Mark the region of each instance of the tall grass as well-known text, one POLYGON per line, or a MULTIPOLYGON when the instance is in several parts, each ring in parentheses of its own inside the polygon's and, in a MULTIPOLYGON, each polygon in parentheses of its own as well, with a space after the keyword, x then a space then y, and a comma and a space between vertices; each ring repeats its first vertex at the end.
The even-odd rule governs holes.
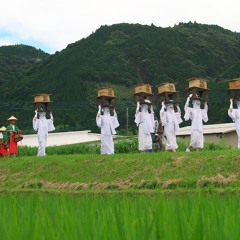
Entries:
POLYGON ((185 239, 183 240, 194 239, 239 239, 240 230, 239 226, 240 222, 240 205, 239 196, 222 196, 212 195, 208 196, 204 195, 163 197, 159 195, 156 197, 118 195, 114 197, 101 196, 82 196, 64 195, 60 196, 52 195, 31 195, 27 196, 21 195, 0 195, 0 233, 1 239, 72 239, 112 239, 128 239, 132 240, 137 239, 185 239))
MULTIPOLYGON (((58 155, 81 154, 99 154, 100 152, 100 144, 71 144, 73 145, 57 146, 51 146, 46 149, 47 155, 58 155)), ((136 137, 126 140, 117 140, 115 143, 115 152, 116 154, 127 153, 135 153, 139 152, 138 149, 138 140, 136 137)), ((205 143, 204 149, 201 151, 215 151, 222 150, 231 149, 231 147, 226 145, 223 143, 213 144, 215 143, 205 143)), ((36 156, 37 152, 37 147, 34 147, 20 146, 18 156, 36 156)), ((178 141, 178 143, 179 147, 177 151, 182 152, 186 152, 185 151, 187 147, 187 142, 183 141, 178 141)), ((153 143, 153 147, 154 149, 154 145, 153 143)))

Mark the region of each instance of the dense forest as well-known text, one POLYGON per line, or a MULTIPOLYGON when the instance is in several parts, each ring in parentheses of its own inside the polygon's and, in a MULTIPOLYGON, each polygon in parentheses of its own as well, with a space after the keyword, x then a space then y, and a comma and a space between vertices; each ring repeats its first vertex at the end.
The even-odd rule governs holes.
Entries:
MULTIPOLYGON (((227 115, 228 101, 227 96, 228 80, 240 77, 240 33, 232 32, 215 25, 206 25, 188 22, 165 28, 136 24, 119 24, 108 26, 102 26, 89 36, 69 45, 60 52, 50 55, 29 46, 20 45, 4 47, 0 47, 1 117, 1 125, 7 125, 6 120, 11 114, 19 118, 18 126, 27 132, 32 132, 31 121, 33 116, 32 95, 38 93, 51 93, 55 123, 58 131, 81 130, 89 129, 94 132, 98 131, 95 122, 96 109, 95 101, 98 87, 113 87, 119 103, 117 111, 121 125, 119 129, 122 134, 126 128, 126 109, 129 108, 129 127, 131 131, 135 131, 134 120, 135 107, 133 101, 133 85, 140 83, 148 83, 152 85, 155 95, 157 95, 157 85, 164 82, 175 82, 181 98, 180 107, 184 105, 186 98, 187 79, 194 77, 206 78, 209 82, 210 93, 209 102, 209 123, 219 123, 231 121, 227 115)), ((154 110, 158 117, 159 106, 156 98, 154 110)), ((190 124, 185 122, 182 126, 190 124)))

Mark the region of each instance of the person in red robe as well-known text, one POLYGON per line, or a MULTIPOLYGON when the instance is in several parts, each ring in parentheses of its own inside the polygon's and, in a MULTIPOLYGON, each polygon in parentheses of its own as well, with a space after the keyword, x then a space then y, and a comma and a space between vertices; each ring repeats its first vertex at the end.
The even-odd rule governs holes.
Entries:
POLYGON ((6 156, 8 152, 7 147, 7 145, 3 138, 5 134, 6 128, 7 127, 3 126, 0 128, 0 157, 4 157, 6 156))
POLYGON ((5 132, 4 138, 5 142, 8 144, 8 151, 10 156, 16 156, 17 152, 18 152, 17 145, 17 141, 15 141, 15 135, 19 133, 20 131, 18 127, 18 126, 15 125, 16 120, 19 120, 13 116, 12 116, 7 120, 11 123, 7 126, 6 130, 6 134, 5 132))

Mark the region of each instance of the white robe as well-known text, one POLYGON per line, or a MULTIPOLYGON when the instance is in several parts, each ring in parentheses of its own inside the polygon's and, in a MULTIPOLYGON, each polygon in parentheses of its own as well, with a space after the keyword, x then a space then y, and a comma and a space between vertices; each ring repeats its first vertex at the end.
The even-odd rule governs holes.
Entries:
POLYGON ((114 144, 112 135, 115 135, 116 133, 115 129, 119 126, 119 124, 118 119, 116 114, 113 115, 115 116, 110 116, 110 113, 103 109, 103 115, 100 115, 96 117, 96 123, 99 128, 101 128, 101 154, 114 154, 114 144))
POLYGON ((151 133, 154 133, 154 124, 155 126, 154 119, 154 112, 148 113, 148 105, 144 104, 142 104, 141 107, 141 112, 137 112, 135 115, 135 122, 138 127, 139 127, 138 136, 138 148, 140 151, 151 150, 152 150, 152 140, 151 133))
POLYGON ((174 110, 171 110, 170 107, 167 107, 167 111, 165 112, 163 107, 160 111, 160 117, 162 124, 164 127, 164 135, 166 136, 167 140, 167 144, 166 146, 168 150, 175 149, 179 148, 178 147, 176 139, 176 135, 179 131, 179 124, 182 123, 180 112, 174 112, 174 110))
POLYGON ((191 108, 187 105, 186 104, 184 108, 185 110, 185 115, 184 117, 185 121, 190 120, 188 119, 192 120, 191 129, 191 135, 190 146, 194 148, 203 148, 204 143, 203 130, 203 121, 206 122, 208 121, 208 113, 207 115, 208 108, 206 104, 203 110, 194 102, 197 100, 193 100, 193 108, 191 108))
POLYGON ((48 132, 55 131, 55 128, 53 124, 53 118, 49 119, 46 119, 45 115, 43 113, 39 113, 39 118, 38 120, 35 116, 33 119, 33 129, 38 132, 38 140, 39 144, 37 156, 44 156, 46 155, 46 151, 48 132))
POLYGON ((240 107, 239 105, 237 109, 232 109, 232 111, 231 113, 229 108, 228 113, 228 114, 232 119, 235 124, 236 131, 238 138, 238 147, 240 150, 240 107))

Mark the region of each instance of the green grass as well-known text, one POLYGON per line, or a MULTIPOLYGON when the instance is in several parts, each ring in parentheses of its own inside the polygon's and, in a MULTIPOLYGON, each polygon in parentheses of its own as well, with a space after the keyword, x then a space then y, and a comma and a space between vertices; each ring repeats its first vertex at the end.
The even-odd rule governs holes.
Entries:
POLYGON ((124 195, 108 196, 103 197, 99 196, 90 196, 86 195, 81 197, 72 195, 40 195, 36 194, 32 195, 0 195, 0 231, 1 239, 69 239, 90 239, 127 239, 131 240, 148 239, 181 239, 185 240, 200 239, 239 239, 240 230, 239 226, 240 220, 240 205, 239 196, 227 196, 209 195, 179 196, 163 197, 160 193, 153 197, 142 196, 134 197, 124 195))
POLYGON ((57 155, 42 157, 32 157, 0 158, 0 188, 4 191, 16 189, 20 191, 23 189, 45 189, 78 191, 87 190, 124 190, 131 189, 135 190, 142 189, 167 189, 172 190, 176 189, 217 188, 229 188, 238 189, 240 186, 240 159, 238 150, 221 150, 217 151, 207 151, 200 153, 193 152, 189 153, 181 152, 174 153, 168 152, 161 152, 149 154, 143 153, 106 155, 94 154, 85 154, 57 155))
MULTIPOLYGON (((63 155, 76 154, 99 154, 100 152, 100 145, 99 143, 97 144, 76 144, 60 146, 51 146, 46 148, 47 155, 60 155, 65 154, 63 155)), ((134 153, 138 152, 138 143, 136 138, 131 138, 133 139, 125 140, 119 140, 115 142, 115 153, 134 153)), ((37 154, 37 147, 36 147, 19 146, 18 150, 19 150, 18 156, 36 156, 37 154)))
POLYGON ((240 220, 240 161, 239 150, 227 148, 223 145, 207 145, 203 152, 199 153, 194 152, 186 153, 182 142, 179 150, 176 154, 171 152, 141 153, 136 152, 136 142, 121 141, 116 144, 119 152, 126 152, 112 155, 98 155, 99 145, 78 145, 48 148, 48 157, 36 157, 36 148, 27 148, 24 155, 24 148, 20 148, 20 156, 13 158, 0 158, 0 233, 1 239, 115 239, 174 239, 238 239, 240 232, 239 228, 240 220))
MULTIPOLYGON (((99 154, 100 152, 100 145, 99 143, 97 144, 76 144, 61 146, 51 146, 46 148, 47 155, 56 155, 83 154, 99 154)), ((137 138, 133 136, 126 140, 122 139, 115 141, 115 153, 119 154, 122 153, 138 153, 138 142, 137 138)), ((204 147, 203 152, 210 151, 214 151, 231 149, 232 148, 223 143, 216 144, 210 143, 206 143, 204 147)), ((36 156, 37 154, 37 147, 36 147, 19 146, 19 151, 18 155, 22 157, 23 156, 36 156)), ((185 141, 178 141, 179 149, 178 147, 178 152, 185 152, 185 151, 187 147, 187 142, 185 141)), ((153 149, 155 145, 153 143, 153 149)))

